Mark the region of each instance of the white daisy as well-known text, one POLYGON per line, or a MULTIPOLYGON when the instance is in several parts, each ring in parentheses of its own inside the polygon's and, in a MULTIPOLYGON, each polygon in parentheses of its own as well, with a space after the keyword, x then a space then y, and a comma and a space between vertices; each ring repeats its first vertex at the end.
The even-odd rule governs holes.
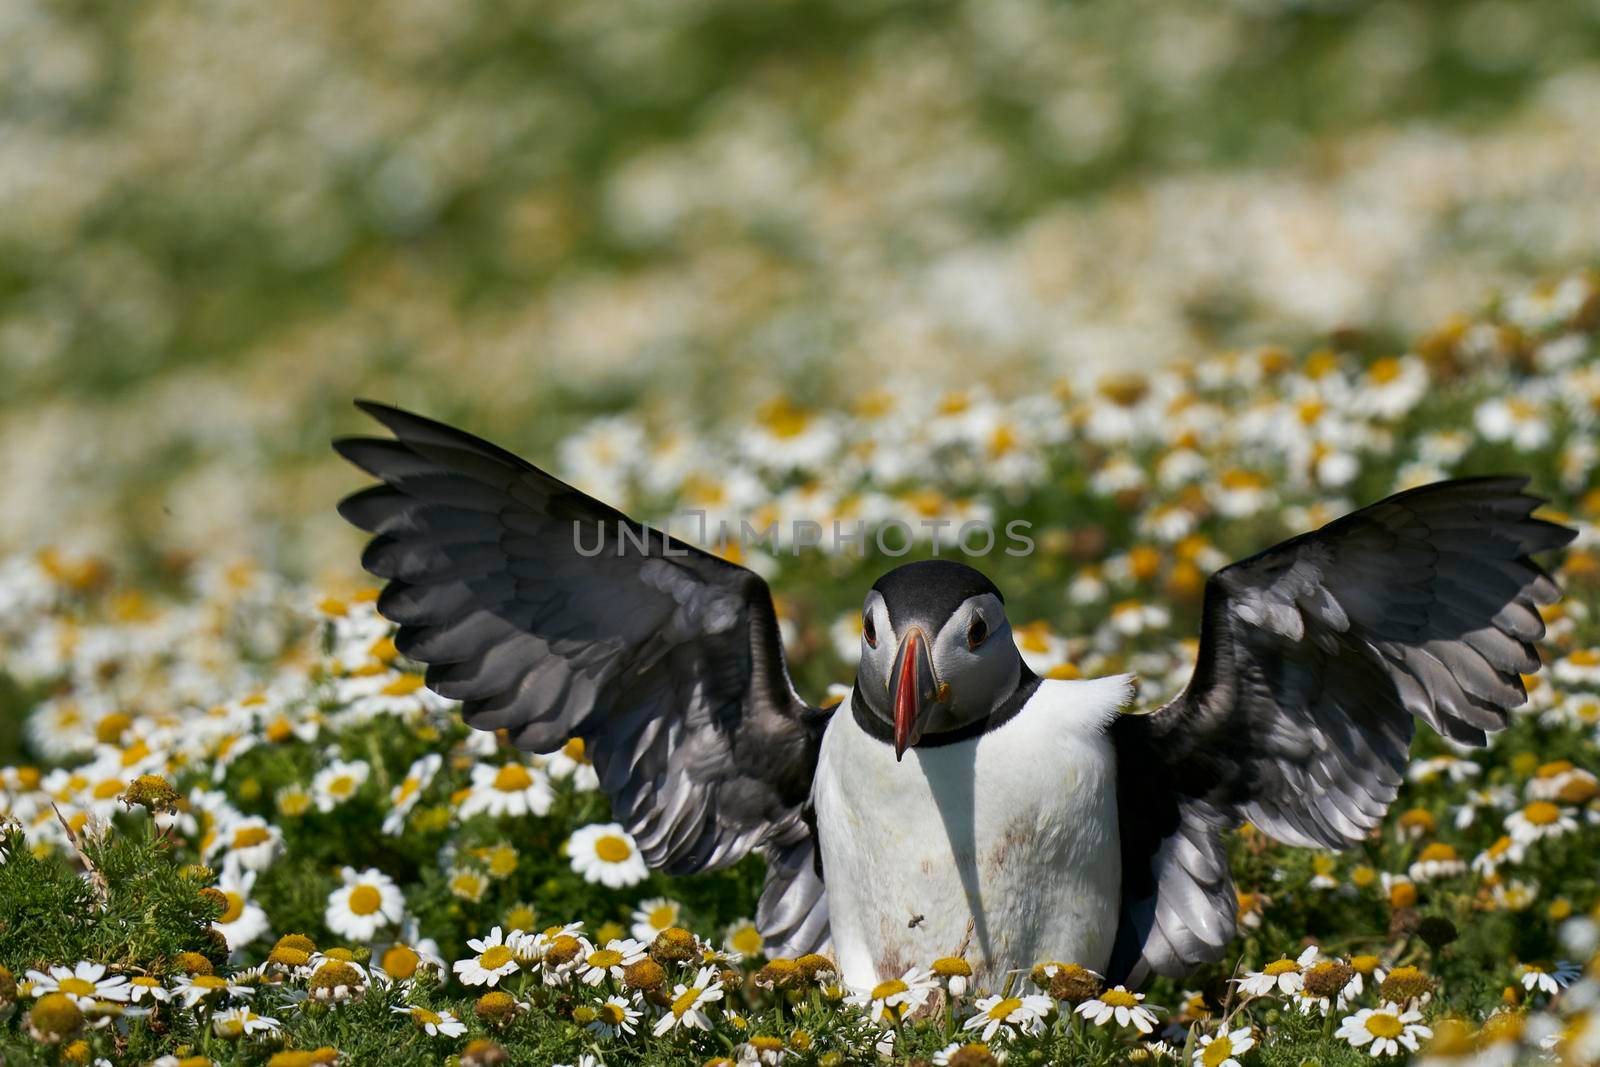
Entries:
POLYGON ((442 765, 442 755, 431 751, 413 762, 403 779, 390 790, 390 811, 386 814, 382 827, 383 834, 394 836, 402 832, 406 818, 414 808, 442 765))
POLYGON ((1399 1054, 1402 1046, 1413 1053, 1418 1050, 1421 1040, 1432 1037, 1432 1030, 1422 1023, 1422 1014, 1416 1010, 1402 1011, 1396 1004, 1387 1003, 1377 1008, 1363 1009, 1343 1019, 1335 1036, 1346 1040, 1351 1046, 1359 1048, 1370 1045, 1370 1052, 1373 1057, 1399 1054))
POLYGON ((81 1007, 96 1001, 128 1002, 133 996, 127 978, 123 976, 106 977, 107 968, 101 964, 89 961, 80 961, 74 967, 52 966, 47 973, 29 969, 27 976, 32 983, 32 992, 36 998, 51 993, 60 993, 69 997, 81 1007))
POLYGON ((1541 449, 1550 439, 1552 431, 1550 418, 1538 405, 1520 397, 1503 397, 1497 396, 1481 403, 1474 413, 1474 423, 1483 437, 1491 441, 1510 441, 1517 450, 1526 452, 1541 449))
POLYGON ((312 782, 312 790, 318 810, 324 813, 330 812, 355 796, 365 784, 370 775, 370 765, 363 760, 347 761, 335 760, 317 773, 312 782))
POLYGON ((645 881, 649 872, 630 834, 617 823, 587 825, 574 831, 567 845, 572 869, 590 883, 598 883, 612 889, 624 888, 645 881))
POLYGON ((711 1030, 710 1019, 705 1006, 724 998, 724 991, 714 968, 700 968, 692 984, 679 983, 675 986, 670 1006, 656 1023, 653 1032, 658 1037, 677 1027, 705 1030, 711 1030))
POLYGON ((485 939, 469 939, 468 946, 477 954, 469 959, 455 961, 452 969, 463 984, 471 986, 483 985, 494 986, 503 978, 517 971, 520 965, 513 947, 505 942, 501 928, 497 925, 485 939))
POLYGON ((266 934, 269 926, 268 918, 263 908, 249 898, 258 872, 245 870, 235 865, 230 864, 225 866, 216 888, 225 896, 227 903, 224 912, 212 925, 226 940, 230 952, 236 951, 266 934))
POLYGON ((1526 792, 1530 799, 1561 801, 1578 804, 1600 793, 1600 782, 1592 772, 1572 765, 1569 761, 1561 760, 1545 764, 1537 770, 1535 776, 1527 783, 1526 792))
POLYGON ((259 871, 270 867, 282 847, 282 832, 258 816, 249 816, 232 820, 221 825, 210 840, 204 854, 208 861, 219 852, 223 854, 224 863, 236 864, 246 870, 259 871))
POLYGON ((1251 1027, 1243 1027, 1230 1032, 1224 1029, 1215 1034, 1201 1034, 1199 1047, 1194 1051, 1193 1060, 1195 1067, 1241 1067, 1238 1056, 1254 1047, 1255 1041, 1251 1027))
POLYGON ((931 965, 931 973, 938 979, 943 981, 953 997, 960 997, 966 994, 972 975, 971 965, 963 958, 958 956, 937 958, 931 965))
POLYGON ((1316 946, 1308 946, 1295 961, 1284 958, 1269 964, 1260 971, 1247 971, 1244 977, 1236 980, 1244 993, 1254 996, 1270 995, 1276 992, 1285 995, 1291 995, 1299 991, 1303 984, 1303 969, 1315 961, 1317 954, 1316 946))
POLYGON ((1473 871, 1483 875, 1494 875, 1502 864, 1519 864, 1524 857, 1526 849, 1524 845, 1515 841, 1511 835, 1503 835, 1472 860, 1471 867, 1473 871))
POLYGON ((1497 907, 1511 911, 1522 911, 1533 905, 1539 894, 1539 887, 1537 883, 1526 882, 1518 879, 1512 879, 1495 885, 1492 892, 1492 898, 1497 907))
POLYGON ((665 897, 658 897, 645 900, 632 913, 632 935, 641 941, 650 942, 662 931, 677 925, 682 908, 677 902, 665 897))
POLYGON ((631 939, 612 939, 604 948, 595 948, 586 939, 579 939, 584 951, 576 960, 575 968, 579 980, 590 986, 598 986, 608 975, 617 981, 621 981, 626 968, 646 957, 646 946, 641 942, 631 939))
POLYGON ((1517 843, 1525 845, 1546 838, 1557 837, 1577 830, 1578 824, 1567 810, 1550 801, 1535 800, 1507 816, 1504 822, 1504 828, 1517 843))
POLYGON ((203 1001, 219 995, 228 998, 248 998, 254 996, 255 990, 251 987, 237 984, 225 977, 214 975, 199 974, 191 976, 181 976, 174 981, 173 991, 184 1003, 186 1007, 192 1009, 203 1001))
POLYGON ((622 996, 613 995, 600 1004, 594 1007, 595 1017, 586 1027, 591 1033, 606 1039, 614 1038, 622 1034, 634 1034, 642 1013, 622 996))
POLYGON ((212 1016, 212 1029, 219 1037, 234 1038, 259 1034, 276 1034, 282 1029, 279 1019, 257 1015, 247 1007, 238 1007, 221 1011, 212 1016))
POLYGON ((1118 1026, 1132 1026, 1142 1034, 1148 1034, 1153 1030, 1156 1020, 1153 1011, 1142 1004, 1144 994, 1131 992, 1121 985, 1102 992, 1097 998, 1084 1001, 1077 1006, 1076 1013, 1082 1015, 1097 1025, 1102 1025, 1114 1018, 1118 1026))
POLYGON ((341 869, 342 885, 329 895, 325 912, 325 922, 329 929, 339 936, 353 942, 370 942, 383 927, 399 923, 403 917, 405 904, 401 890, 391 878, 375 868, 359 872, 348 866, 341 869))
POLYGON ((146 975, 138 975, 129 979, 130 1002, 138 1003, 148 998, 152 1002, 164 1003, 170 1001, 171 993, 160 979, 146 975))
POLYGON ((450 893, 455 897, 475 903, 482 899, 489 887, 489 878, 484 872, 472 867, 451 867, 447 873, 446 885, 450 893))
POLYGON ((455 1038, 464 1035, 468 1028, 451 1012, 444 1010, 435 1011, 418 1006, 396 1006, 391 1008, 392 1013, 409 1016, 429 1036, 455 1038))
POLYGON ((900 977, 882 981, 870 990, 856 992, 846 998, 845 1002, 864 1009, 874 1023, 883 1023, 887 1015, 890 1022, 895 1022, 921 1007, 938 986, 931 974, 912 967, 900 977))
POLYGON ((1458 876, 1465 873, 1468 869, 1465 861, 1461 860, 1453 846, 1443 842, 1432 842, 1423 849, 1415 862, 1411 864, 1408 873, 1413 882, 1426 882, 1438 879, 1458 876))
POLYGON ((596 790, 599 786, 598 775, 587 752, 586 746, 582 738, 571 738, 559 749, 545 756, 547 773, 552 780, 570 780, 573 789, 578 792, 588 792, 596 790))
POLYGON ((1016 1032, 1033 1037, 1042 1031, 1044 1018, 1054 1006, 1053 1000, 1046 996, 1032 994, 1019 997, 1005 997, 995 995, 978 999, 975 1004, 976 1014, 962 1025, 965 1030, 982 1030, 981 1039, 986 1042, 994 1039, 998 1032, 1009 1038, 1016 1032))
POLYGON ((1482 774, 1482 768, 1473 760, 1449 754, 1413 761, 1408 770, 1408 777, 1412 782, 1425 783, 1442 776, 1457 784, 1482 774))
POLYGON ((462 820, 483 813, 494 817, 535 815, 542 816, 548 813, 554 798, 545 771, 519 762, 510 762, 498 767, 484 764, 474 766, 471 773, 471 786, 458 811, 462 820))

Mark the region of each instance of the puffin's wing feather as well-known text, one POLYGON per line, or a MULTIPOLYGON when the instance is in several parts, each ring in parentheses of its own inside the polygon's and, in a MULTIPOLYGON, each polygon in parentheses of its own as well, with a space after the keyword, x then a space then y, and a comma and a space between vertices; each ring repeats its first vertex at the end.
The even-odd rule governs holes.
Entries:
POLYGON ((1220 956, 1233 931, 1235 905, 1224 862, 1216 879, 1220 832, 1245 820, 1288 844, 1340 848, 1356 843, 1377 826, 1399 790, 1415 716, 1452 740, 1481 745, 1526 696, 1520 675, 1540 666, 1534 644, 1545 632, 1537 608, 1558 598, 1557 586, 1529 557, 1568 544, 1575 531, 1531 516, 1542 501, 1523 492, 1524 477, 1486 477, 1443 482, 1398 494, 1217 572, 1207 584, 1197 665, 1185 691, 1149 715, 1124 715, 1113 726, 1119 757, 1125 883, 1124 915, 1115 968, 1177 975, 1220 956))
POLYGON ((428 686, 445 697, 462 700, 465 720, 477 729, 505 729, 518 747, 547 753, 575 736, 584 740, 619 821, 634 835, 648 864, 677 874, 726 866, 759 847, 772 858, 775 877, 804 880, 812 843, 803 818, 826 715, 800 701, 790 684, 770 592, 760 576, 636 523, 495 445, 444 425, 382 404, 357 402, 395 436, 336 440, 339 453, 382 481, 343 500, 340 514, 372 535, 362 565, 388 582, 377 608, 399 625, 396 646, 426 664, 428 686))

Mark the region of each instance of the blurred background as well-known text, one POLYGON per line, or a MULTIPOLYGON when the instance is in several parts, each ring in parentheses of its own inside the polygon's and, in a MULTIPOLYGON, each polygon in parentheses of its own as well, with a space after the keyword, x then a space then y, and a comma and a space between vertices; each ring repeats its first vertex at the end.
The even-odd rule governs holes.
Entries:
POLYGON ((546 462, 592 417, 626 409, 648 431, 642 441, 819 407, 851 407, 867 382, 1018 396, 1269 341, 1390 351, 1511 286, 1600 263, 1600 0, 1413 2, 922 0, 627 0, 350 3, 345 0, 5 0, 0 18, 0 550, 60 547, 149 561, 177 552, 249 553, 295 573, 350 572, 358 539, 331 512, 336 498, 362 482, 326 449, 329 436, 362 428, 349 398, 370 395, 458 421, 546 462))

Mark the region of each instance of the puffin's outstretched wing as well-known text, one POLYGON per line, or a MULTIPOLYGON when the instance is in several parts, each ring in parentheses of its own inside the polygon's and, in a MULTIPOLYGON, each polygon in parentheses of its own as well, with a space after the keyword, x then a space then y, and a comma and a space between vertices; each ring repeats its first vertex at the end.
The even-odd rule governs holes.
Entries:
POLYGON ((1537 671, 1540 661, 1533 644, 1545 631, 1537 606, 1557 600, 1558 587, 1529 557, 1568 544, 1575 531, 1530 516, 1542 501, 1523 492, 1525 477, 1486 477, 1436 483, 1393 496, 1217 572, 1206 586, 1198 661, 1186 690, 1158 711, 1116 720, 1124 888, 1121 919, 1111 969, 1116 977, 1140 982, 1152 972, 1176 977, 1220 957, 1234 932, 1236 898, 1220 833, 1246 820, 1286 844, 1335 848, 1351 846, 1379 825, 1401 782, 1415 716, 1452 740, 1481 746, 1527 696, 1519 674, 1537 671))
POLYGON ((462 700, 465 720, 477 729, 506 729, 518 748, 553 752, 571 737, 583 738, 618 820, 635 836, 647 864, 677 874, 724 867, 758 848, 770 863, 757 921, 775 952, 811 952, 828 940, 826 906, 805 814, 826 714, 800 701, 789 680, 770 591, 760 576, 637 523, 491 443, 385 404, 357 403, 392 432, 396 439, 356 437, 333 442, 339 454, 383 481, 343 499, 338 510, 351 523, 374 534, 361 559, 366 570, 388 581, 376 607, 400 626, 394 643, 401 652, 427 664, 427 684, 444 697, 462 700))

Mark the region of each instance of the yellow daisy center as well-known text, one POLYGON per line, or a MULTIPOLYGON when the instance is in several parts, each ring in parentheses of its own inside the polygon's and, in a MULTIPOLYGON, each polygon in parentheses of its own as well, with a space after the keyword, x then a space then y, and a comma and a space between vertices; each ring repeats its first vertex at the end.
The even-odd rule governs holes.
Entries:
POLYGON ((596 1008, 598 1019, 608 1025, 613 1026, 618 1026, 626 1019, 623 1009, 615 1003, 607 1002, 596 1008))
POLYGON ((696 1004, 703 990, 698 987, 694 987, 687 990, 675 998, 671 1006, 671 1010, 674 1016, 681 1018, 684 1014, 696 1004))
POLYGON ((413 1007, 411 1011, 412 1016, 419 1024, 428 1025, 439 1025, 442 1021, 442 1017, 436 1013, 424 1008, 418 1007, 413 1007))
POLYGON ((453 875, 448 883, 451 891, 455 895, 475 900, 481 896, 486 886, 486 878, 473 871, 460 871, 453 875))
POLYGON ((123 792, 124 786, 120 779, 104 779, 93 788, 93 795, 96 799, 105 800, 114 798, 123 792))
POLYGON ((485 949, 479 957, 479 963, 485 970, 495 970, 511 962, 513 955, 511 949, 503 945, 496 945, 485 949))
POLYGON ((531 787, 533 779, 525 767, 519 764, 509 764, 502 767, 496 775, 493 785, 496 790, 504 792, 519 792, 531 787))
POLYGON ((1275 977, 1289 973, 1297 973, 1300 969, 1296 961, 1285 958, 1269 964, 1263 968, 1263 975, 1275 977))
POLYGON ((737 951, 745 955, 754 955, 762 951, 763 940, 759 931, 753 926, 744 926, 735 931, 730 939, 730 945, 737 951))
POLYGON ((347 775, 340 775, 331 780, 327 788, 329 793, 335 796, 347 796, 354 792, 355 786, 354 777, 347 775))
POLYGON ((1136 1007, 1139 1002, 1137 997, 1132 993, 1119 989, 1112 989, 1102 993, 1099 998, 1102 1003, 1114 1007, 1136 1007))
POLYGON ((92 996, 96 991, 95 983, 76 977, 71 977, 60 980, 58 984, 59 991, 66 994, 77 996, 92 996))
POLYGON ((652 909, 649 913, 648 920, 651 926, 656 929, 665 929, 671 926, 676 919, 676 908, 668 903, 652 909))
POLYGON ((103 718, 96 726, 96 739, 106 744, 114 744, 132 724, 132 719, 126 714, 119 712, 112 712, 103 718))
POLYGON ((421 962, 419 954, 406 945, 394 945, 384 953, 381 959, 381 965, 384 971, 394 978, 402 980, 412 977, 416 972, 421 962))
POLYGON ((235 922, 241 917, 245 904, 244 898, 240 894, 223 891, 227 901, 225 913, 216 921, 222 924, 229 924, 235 922))
POLYGON ((380 892, 375 888, 369 885, 362 884, 357 886, 350 892, 348 900, 350 909, 354 914, 363 916, 373 914, 378 911, 381 906, 382 900, 380 892))
POLYGON ((595 853, 603 861, 609 863, 621 863, 632 856, 632 848, 626 840, 616 835, 603 835, 596 840, 594 844, 595 853))
POLYGON ((411 694, 422 688, 425 680, 420 675, 405 675, 385 685, 382 691, 383 695, 402 696, 411 694))
POLYGON ((811 417, 808 412, 792 404, 787 398, 780 397, 763 405, 758 412, 758 419, 773 436, 783 438, 798 436, 809 426, 811 417))
POLYGON ((271 835, 264 827, 251 827, 239 828, 235 833, 233 839, 233 848, 238 849, 253 847, 264 843, 270 840, 271 835))
POLYGON ((619 952, 607 949, 601 949, 590 954, 586 960, 592 968, 605 969, 620 965, 623 957, 619 952))
POLYGON ((991 1007, 986 1014, 991 1019, 1003 1021, 1023 1005, 1021 999, 1012 997, 1003 999, 991 1007))
POLYGON ((1365 1021, 1365 1027, 1374 1037, 1389 1039, 1400 1036, 1405 1028, 1397 1016, 1387 1013, 1374 1013, 1365 1021))
POLYGON ((1233 1051, 1231 1041, 1227 1035, 1220 1035, 1205 1047, 1201 1054, 1201 1062, 1204 1067, 1217 1067, 1231 1056, 1233 1051))
POLYGON ((1524 818, 1533 825, 1549 825, 1557 822, 1560 816, 1560 809, 1554 804, 1547 801, 1536 801, 1527 805, 1523 811, 1524 818))
POLYGON ((1043 653, 1049 650, 1049 632, 1047 624, 1041 621, 1028 623, 1013 629, 1020 639, 1018 643, 1024 651, 1043 653))
POLYGON ((225 989, 228 983, 225 979, 212 975, 196 975, 191 980, 191 985, 210 991, 225 989))
POLYGON ((1402 365, 1399 359, 1392 357, 1385 357, 1377 360, 1368 369, 1369 376, 1376 384, 1385 384, 1398 378, 1402 371, 1402 365))
POLYGON ((908 988, 907 984, 899 979, 891 979, 877 985, 871 992, 871 1000, 884 1000, 891 996, 906 992, 908 988))

